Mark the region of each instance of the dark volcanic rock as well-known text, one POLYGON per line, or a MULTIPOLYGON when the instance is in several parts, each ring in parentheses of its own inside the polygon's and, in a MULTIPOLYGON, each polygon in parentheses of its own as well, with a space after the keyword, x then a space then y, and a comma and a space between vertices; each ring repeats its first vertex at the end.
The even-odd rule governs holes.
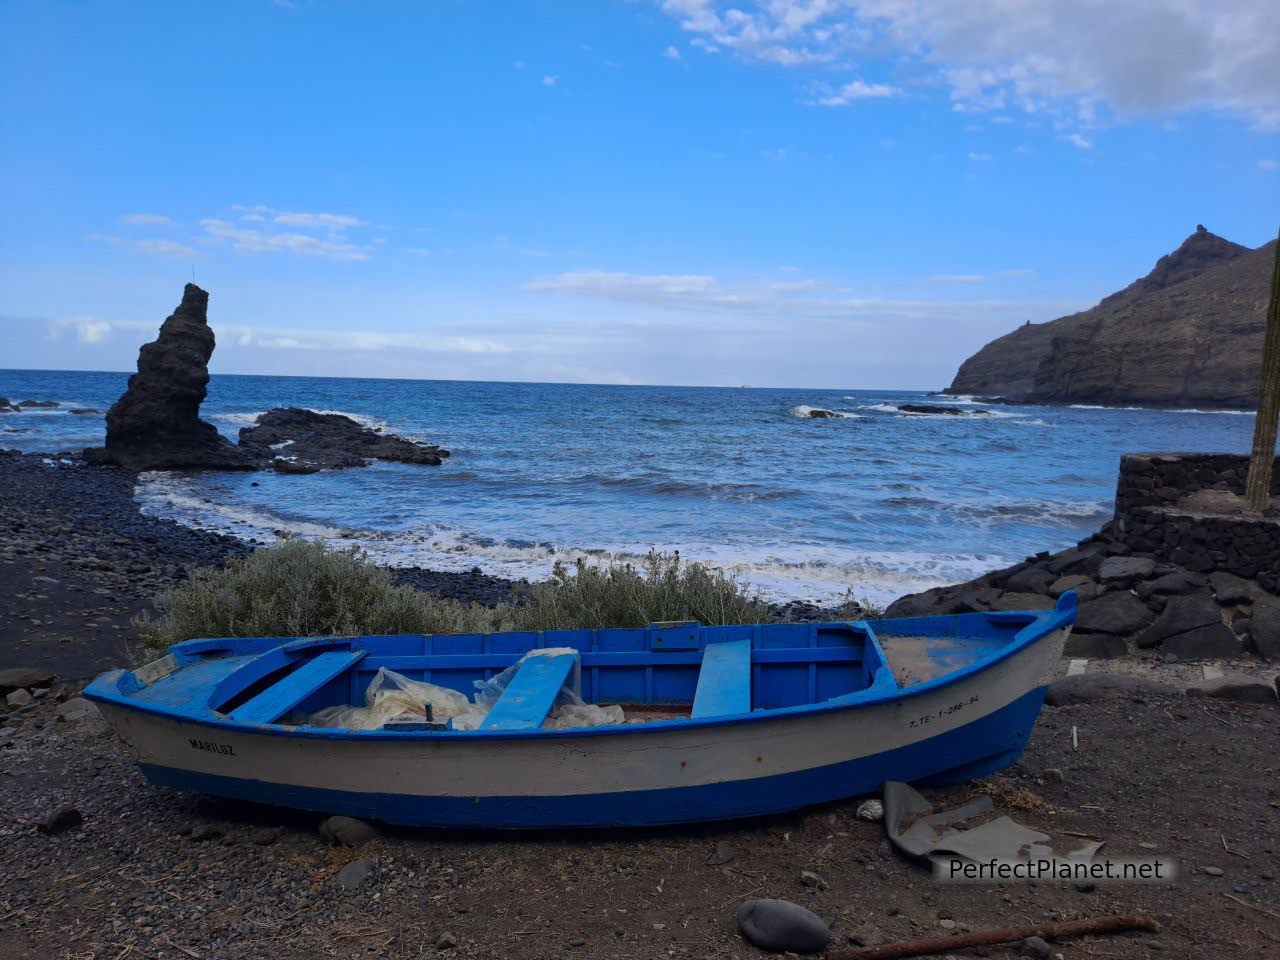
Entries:
POLYGON ((91 462, 113 463, 132 471, 193 468, 226 469, 254 469, 254 458, 222 437, 215 427, 199 418, 199 408, 206 395, 209 377, 207 365, 216 341, 206 319, 208 293, 192 283, 186 285, 180 306, 163 322, 157 339, 141 347, 137 373, 130 378, 127 390, 108 411, 105 447, 84 452, 91 462))
POLYGON ((896 408, 901 412, 911 414, 935 414, 965 416, 991 416, 987 411, 971 411, 949 406, 918 404, 901 404, 896 408))
POLYGON ((1127 591, 1106 594, 1080 606, 1075 626, 1083 632, 1093 632, 1117 635, 1128 635, 1143 629, 1154 620, 1154 614, 1142 601, 1127 591))
POLYGON ((1104 559, 1098 571, 1098 578, 1109 587, 1128 587, 1139 581, 1151 577, 1155 568, 1155 561, 1149 558, 1115 556, 1104 559))
POLYGON ((762 949, 777 952, 788 951, 803 954, 815 953, 824 949, 830 941, 831 934, 827 924, 813 912, 795 903, 776 899, 747 900, 739 906, 736 912, 736 919, 740 932, 749 942, 762 949))
POLYGON ((1209 594, 1205 592, 1172 597, 1154 623, 1135 640, 1140 647, 1150 647, 1163 643, 1179 635, 1204 628, 1217 626, 1227 630, 1220 609, 1209 594))
POLYGON ((1073 630, 1066 642, 1063 656, 1093 659, 1110 659, 1127 655, 1130 649, 1124 637, 1103 633, 1089 633, 1073 630))
POLYGON ((1169 684, 1142 677, 1119 674, 1097 673, 1087 673, 1074 676, 1057 678, 1051 682, 1044 701, 1048 706, 1066 706, 1114 697, 1130 699, 1145 699, 1151 696, 1177 696, 1178 690, 1169 684))
POLYGON ((368 458, 423 465, 439 465, 450 453, 437 446, 417 443, 406 439, 372 430, 341 414, 327 414, 299 408, 278 408, 259 416, 253 426, 240 429, 240 446, 268 465, 283 472, 314 472, 320 469, 337 469, 365 465, 368 458))
POLYGON ((1274 254, 1274 242, 1255 250, 1224 240, 1199 226, 1177 250, 1160 260, 1150 274, 1086 311, 1041 324, 1027 324, 985 346, 962 364, 947 394, 998 394, 1010 400, 1038 403, 1140 404, 1153 406, 1251 408, 1255 403, 1268 294, 1274 254))
POLYGON ((17 667, 0 670, 0 696, 4 696, 13 690, 46 686, 52 681, 54 674, 50 671, 45 669, 24 667, 17 667))
POLYGON ((816 419, 825 418, 838 418, 841 416, 837 412, 820 408, 810 408, 807 413, 807 417, 816 419))
POLYGON ((1203 680, 1187 688, 1186 693, 1189 697, 1203 697, 1273 705, 1277 703, 1277 689, 1272 683, 1253 677, 1223 677, 1210 680, 1203 680))
POLYGON ((1250 635, 1254 646, 1262 657, 1273 662, 1280 661, 1280 600, 1266 596, 1255 603, 1250 624, 1250 635))

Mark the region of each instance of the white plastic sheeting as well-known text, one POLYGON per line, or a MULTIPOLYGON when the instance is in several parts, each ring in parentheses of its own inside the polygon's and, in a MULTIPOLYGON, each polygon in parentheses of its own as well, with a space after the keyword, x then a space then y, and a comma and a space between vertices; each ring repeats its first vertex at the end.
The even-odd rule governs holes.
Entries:
MULTIPOLYGON (((393 721, 426 721, 426 705, 430 705, 432 722, 441 723, 449 719, 454 730, 476 730, 506 689, 522 663, 530 657, 578 654, 573 648, 544 648, 530 651, 514 664, 488 680, 474 682, 476 693, 473 701, 459 691, 427 682, 414 680, 384 668, 378 670, 366 691, 364 706, 340 705, 319 710, 302 719, 303 725, 356 730, 378 730, 393 721)), ((587 704, 573 688, 573 679, 579 672, 575 669, 555 700, 543 728, 560 730, 626 722, 621 706, 587 704)))

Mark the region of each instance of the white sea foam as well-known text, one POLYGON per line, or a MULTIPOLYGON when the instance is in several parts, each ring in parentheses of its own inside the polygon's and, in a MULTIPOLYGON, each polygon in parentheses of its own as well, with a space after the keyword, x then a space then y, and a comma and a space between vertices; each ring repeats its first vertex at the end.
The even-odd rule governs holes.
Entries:
POLYGON ((788 411, 793 417, 808 419, 816 419, 811 417, 811 413, 816 410, 824 411, 834 415, 834 418, 847 419, 865 419, 862 415, 846 411, 832 410, 828 408, 816 407, 805 405, 799 405, 792 408, 788 411))
POLYGON ((1257 411, 1252 410, 1183 408, 1179 409, 1146 407, 1138 406, 1119 406, 1088 404, 1070 404, 1069 409, 1124 411, 1135 411, 1180 414, 1188 414, 1211 415, 1217 414, 1228 415, 1255 416, 1257 411))
MULTIPOLYGON (((966 411, 959 414, 953 413, 928 413, 904 410, 898 405, 887 403, 864 405, 863 409, 871 410, 919 419, 954 419, 958 420, 974 418, 1015 419, 1027 416, 1026 414, 992 410, 986 409, 966 411)), ((948 404, 936 404, 942 406, 948 404)))
POLYGON ((140 475, 134 492, 144 513, 250 540, 273 542, 285 536, 315 539, 338 546, 359 546, 372 561, 389 566, 417 566, 460 573, 476 566, 490 574, 515 579, 543 580, 557 561, 570 565, 580 559, 593 564, 612 562, 641 563, 652 545, 667 551, 678 550, 685 559, 699 561, 737 576, 770 601, 801 599, 821 603, 836 603, 848 595, 884 603, 906 593, 962 581, 1009 562, 1002 556, 861 551, 814 544, 741 546, 702 543, 622 544, 605 550, 550 543, 515 542, 481 536, 456 527, 435 524, 398 532, 344 528, 319 523, 287 519, 265 510, 222 503, 198 492, 190 479, 177 473, 155 472, 140 475))

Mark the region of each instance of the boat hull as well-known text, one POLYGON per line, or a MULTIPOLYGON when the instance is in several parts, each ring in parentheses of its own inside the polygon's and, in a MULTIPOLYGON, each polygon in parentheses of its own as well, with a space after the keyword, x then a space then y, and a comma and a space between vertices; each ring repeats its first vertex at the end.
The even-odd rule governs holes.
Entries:
POLYGON ((413 738, 407 735, 355 737, 267 725, 249 731, 133 710, 102 702, 103 713, 130 747, 147 778, 161 786, 413 826, 525 828, 638 826, 739 818, 785 811, 876 791, 887 780, 940 784, 980 776, 1018 760, 1060 659, 1067 629, 1051 632, 983 670, 914 693, 749 719, 600 728, 543 736, 413 738))

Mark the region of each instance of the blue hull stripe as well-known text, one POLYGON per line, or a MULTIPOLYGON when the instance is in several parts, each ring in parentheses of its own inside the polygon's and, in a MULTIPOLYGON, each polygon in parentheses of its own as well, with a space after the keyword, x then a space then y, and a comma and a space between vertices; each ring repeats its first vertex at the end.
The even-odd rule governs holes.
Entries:
POLYGON ((669 789, 552 797, 512 796, 475 798, 351 792, 247 780, 148 764, 141 767, 150 781, 161 786, 326 813, 348 815, 408 826, 506 828, 600 827, 650 825, 739 818, 786 811, 843 798, 878 792, 887 779, 938 785, 983 776, 1019 759, 1043 702, 1046 687, 1039 687, 995 712, 956 729, 915 744, 819 768, 756 779, 669 789))

